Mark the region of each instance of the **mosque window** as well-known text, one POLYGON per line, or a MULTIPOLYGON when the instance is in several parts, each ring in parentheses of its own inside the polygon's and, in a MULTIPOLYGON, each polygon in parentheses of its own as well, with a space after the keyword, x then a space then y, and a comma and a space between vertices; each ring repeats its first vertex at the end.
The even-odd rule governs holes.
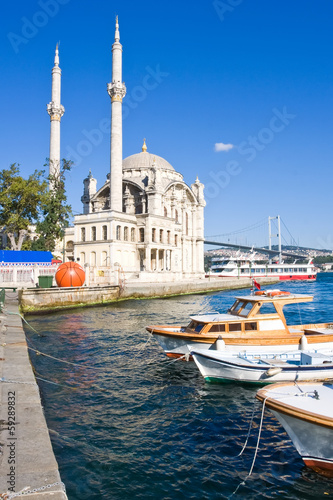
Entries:
POLYGON ((108 226, 104 225, 102 227, 102 236, 103 240, 107 240, 107 227, 108 226))
POLYGON ((83 243, 86 239, 86 233, 85 228, 81 228, 81 241, 83 241, 83 243))
POLYGON ((92 266, 96 266, 96 252, 91 252, 90 257, 90 265, 92 266))
POLYGON ((160 241, 162 244, 163 240, 163 231, 164 230, 160 229, 160 241))
POLYGON ((144 232, 144 228, 140 228, 139 231, 139 240, 140 242, 144 242, 145 235, 144 232))
POLYGON ((121 239, 121 227, 122 226, 118 225, 116 227, 116 239, 119 240, 121 239))
POLYGON ((179 221, 178 210, 175 210, 175 222, 178 223, 179 221))
POLYGON ((131 241, 134 242, 135 240, 135 229, 133 228, 131 228, 131 241))
POLYGON ((127 241, 128 241, 128 228, 126 225, 124 228, 124 240, 127 241))
POLYGON ((91 229, 91 237, 92 241, 96 241, 96 228, 94 225, 91 229))
POLYGON ((152 242, 155 242, 156 240, 156 229, 154 228, 152 228, 152 242))

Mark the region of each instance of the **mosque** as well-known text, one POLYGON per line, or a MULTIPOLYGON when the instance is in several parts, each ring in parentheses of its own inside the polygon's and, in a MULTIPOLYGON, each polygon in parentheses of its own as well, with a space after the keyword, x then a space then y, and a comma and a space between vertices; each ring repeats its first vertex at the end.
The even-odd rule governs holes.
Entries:
MULTIPOLYGON (((97 181, 90 172, 84 183, 84 190, 81 199, 83 206, 83 213, 74 217, 74 225, 66 230, 65 241, 65 258, 77 261, 83 266, 96 269, 100 273, 107 267, 112 272, 120 269, 128 279, 136 279, 149 282, 204 278, 204 186, 197 178, 190 187, 184 182, 182 174, 178 173, 168 161, 161 157, 148 151, 145 139, 143 142, 142 151, 123 159, 122 154, 122 101, 126 94, 126 88, 122 80, 122 46, 120 42, 118 18, 116 19, 115 38, 112 48, 112 81, 107 88, 111 101, 111 135, 110 170, 103 185, 97 190, 97 181)), ((60 122, 64 109, 60 102, 61 71, 59 67, 59 56, 57 47, 54 67, 52 71, 52 101, 48 106, 51 123, 50 150, 50 168, 60 164, 60 122)))

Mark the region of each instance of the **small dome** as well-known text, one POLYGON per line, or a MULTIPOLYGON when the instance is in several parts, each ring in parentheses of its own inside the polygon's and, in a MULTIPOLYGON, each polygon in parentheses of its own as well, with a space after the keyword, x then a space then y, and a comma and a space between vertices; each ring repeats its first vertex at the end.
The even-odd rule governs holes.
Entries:
POLYGON ((161 157, 147 152, 141 152, 130 156, 124 159, 122 163, 123 169, 133 169, 148 168, 152 167, 155 161, 155 166, 162 169, 166 169, 174 171, 174 169, 171 164, 161 157))

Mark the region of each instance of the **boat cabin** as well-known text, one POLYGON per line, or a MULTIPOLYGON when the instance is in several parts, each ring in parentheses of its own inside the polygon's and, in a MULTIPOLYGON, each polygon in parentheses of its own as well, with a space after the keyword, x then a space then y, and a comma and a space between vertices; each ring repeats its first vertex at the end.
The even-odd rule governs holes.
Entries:
POLYGON ((272 290, 268 292, 257 292, 261 295, 242 296, 237 297, 234 303, 226 314, 213 313, 195 316, 192 316, 190 322, 184 331, 187 333, 198 333, 202 334, 219 333, 244 333, 248 334, 252 332, 277 332, 290 333, 283 311, 285 305, 303 302, 309 302, 313 300, 313 296, 297 294, 293 295, 287 292, 275 291, 272 290))

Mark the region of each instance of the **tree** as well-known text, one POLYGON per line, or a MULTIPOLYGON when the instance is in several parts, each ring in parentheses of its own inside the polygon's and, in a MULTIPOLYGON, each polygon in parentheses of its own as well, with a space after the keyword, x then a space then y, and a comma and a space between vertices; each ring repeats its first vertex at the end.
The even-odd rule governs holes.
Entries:
POLYGON ((36 171, 26 179, 19 175, 20 171, 18 164, 14 163, 7 169, 0 171, 0 225, 9 238, 12 250, 20 250, 24 240, 29 233, 29 226, 35 224, 38 220, 40 216, 40 207, 45 201, 47 194, 47 182, 42 179, 45 171, 36 171))
MULTIPOLYGON (((54 251, 57 240, 61 240, 64 236, 64 230, 69 224, 69 219, 72 214, 71 206, 67 204, 67 198, 65 188, 65 173, 71 170, 72 162, 63 159, 59 169, 55 168, 51 168, 51 173, 48 178, 50 188, 47 195, 44 199, 42 206, 42 217, 36 226, 36 231, 39 235, 38 239, 32 243, 31 249, 42 249, 50 251, 54 251)), ((47 160, 46 166, 50 165, 50 160, 47 160)))

